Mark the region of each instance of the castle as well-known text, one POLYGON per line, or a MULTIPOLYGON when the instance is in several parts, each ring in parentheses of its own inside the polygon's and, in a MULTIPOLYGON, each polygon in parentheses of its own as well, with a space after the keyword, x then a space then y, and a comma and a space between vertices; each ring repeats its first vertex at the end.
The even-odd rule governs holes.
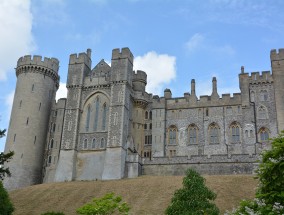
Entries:
POLYGON ((4 180, 5 188, 14 189, 40 183, 80 180, 105 180, 137 177, 141 174, 156 175, 183 174, 189 166, 204 174, 251 174, 257 165, 258 155, 265 148, 269 148, 269 138, 277 135, 284 127, 284 49, 272 50, 270 54, 272 71, 246 73, 243 66, 239 75, 240 93, 218 95, 217 80, 212 78, 212 95, 197 97, 195 91, 195 80, 191 80, 191 93, 185 93, 183 97, 173 98, 170 89, 165 89, 163 98, 146 92, 147 76, 144 71, 133 71, 133 56, 129 48, 113 49, 112 54, 111 67, 103 59, 93 68, 91 62, 91 49, 84 53, 70 55, 67 84, 68 93, 67 98, 62 98, 55 102, 55 95, 59 85, 59 61, 55 58, 43 58, 39 56, 24 56, 18 60, 16 70, 17 82, 5 149, 5 152, 15 151, 13 159, 8 165, 13 176, 4 180))

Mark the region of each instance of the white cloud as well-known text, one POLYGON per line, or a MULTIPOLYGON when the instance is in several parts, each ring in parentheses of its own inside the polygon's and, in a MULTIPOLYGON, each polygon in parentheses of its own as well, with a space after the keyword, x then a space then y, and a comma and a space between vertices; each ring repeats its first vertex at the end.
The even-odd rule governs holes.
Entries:
POLYGON ((154 94, 161 94, 162 90, 163 90, 164 84, 168 84, 171 81, 175 79, 176 75, 176 57, 168 55, 169 54, 158 54, 154 51, 150 51, 144 55, 135 57, 134 62, 134 70, 141 70, 146 72, 147 74, 147 91, 154 94))
POLYGON ((187 43, 185 44, 188 51, 191 52, 195 51, 195 50, 201 46, 202 46, 202 44, 204 40, 204 36, 202 34, 198 33, 194 34, 188 41, 189 42, 185 42, 187 43))
POLYGON ((0 48, 0 81, 6 79, 7 72, 12 70, 16 66, 15 64, 20 56, 31 53, 35 48, 32 35, 32 15, 30 11, 30 0, 1 0, 0 3, 0 48))
POLYGON ((56 94, 56 101, 58 101, 58 99, 62 98, 66 98, 67 96, 67 92, 66 83, 64 83, 60 82, 60 85, 58 90, 56 94))

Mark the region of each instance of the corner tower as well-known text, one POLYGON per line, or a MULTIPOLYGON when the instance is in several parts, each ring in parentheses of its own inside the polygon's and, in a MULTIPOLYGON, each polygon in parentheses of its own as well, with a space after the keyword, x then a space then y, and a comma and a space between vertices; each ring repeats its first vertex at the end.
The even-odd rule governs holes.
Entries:
POLYGON ((106 180, 111 179, 120 179, 125 177, 125 166, 126 158, 127 138, 129 134, 129 130, 130 106, 130 98, 132 86, 133 74, 133 56, 129 49, 130 48, 122 48, 120 52, 119 48, 112 51, 111 76, 111 95, 109 120, 108 137, 104 167, 102 178, 106 180))
POLYGON ((13 158, 7 165, 10 169, 12 176, 4 180, 5 187, 9 189, 16 189, 40 183, 42 182, 42 169, 44 148, 46 140, 50 112, 52 103, 55 98, 55 94, 59 86, 59 78, 58 74, 59 62, 56 58, 44 58, 43 61, 41 56, 33 56, 33 58, 29 55, 20 58, 17 63, 16 73, 17 81, 12 110, 5 148, 5 153, 12 151, 16 152, 13 158))
POLYGON ((283 129, 284 131, 284 96, 283 98, 284 92, 284 49, 279 49, 279 50, 278 54, 275 49, 271 51, 270 56, 271 62, 272 74, 274 82, 275 91, 275 95, 276 107, 277 117, 278 133, 280 133, 283 129))

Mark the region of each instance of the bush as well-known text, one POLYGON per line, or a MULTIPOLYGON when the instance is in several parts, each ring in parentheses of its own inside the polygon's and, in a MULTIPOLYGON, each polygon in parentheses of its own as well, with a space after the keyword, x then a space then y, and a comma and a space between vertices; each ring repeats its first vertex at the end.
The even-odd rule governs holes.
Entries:
POLYGON ((99 198, 94 198, 91 203, 88 203, 77 209, 77 213, 83 215, 101 215, 118 214, 122 214, 127 215, 130 209, 130 208, 128 204, 124 202, 120 202, 123 200, 120 196, 114 196, 114 193, 109 193, 104 196, 105 197, 99 198))
POLYGON ((205 179, 198 173, 194 170, 188 168, 186 175, 183 179, 183 188, 176 191, 172 199, 170 204, 165 213, 169 215, 184 215, 188 214, 195 215, 219 215, 219 210, 213 202, 216 198, 216 194, 207 188, 205 184, 205 179))
POLYGON ((259 180, 259 184, 258 188, 256 192, 256 198, 253 200, 244 200, 241 202, 239 207, 230 213, 226 214, 239 215, 248 215, 252 214, 265 215, 273 215, 284 214, 284 132, 280 132, 282 133, 277 137, 272 139, 272 149, 262 153, 262 158, 261 162, 257 171, 257 177, 259 180))
POLYGON ((2 182, 0 180, 0 215, 8 215, 12 214, 12 213, 14 210, 14 208, 10 200, 7 192, 3 186, 2 182))

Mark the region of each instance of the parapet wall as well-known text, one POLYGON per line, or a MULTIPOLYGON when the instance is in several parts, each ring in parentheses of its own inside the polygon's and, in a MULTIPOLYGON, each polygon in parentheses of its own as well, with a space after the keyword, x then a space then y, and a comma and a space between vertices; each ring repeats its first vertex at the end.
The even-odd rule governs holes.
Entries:
POLYGON ((271 61, 283 60, 284 58, 284 49, 282 48, 283 49, 279 49, 277 54, 277 50, 276 49, 272 49, 270 53, 270 57, 271 61))
POLYGON ((90 69, 91 67, 91 60, 87 53, 83 53, 85 52, 77 54, 75 53, 76 54, 71 54, 69 58, 69 64, 77 64, 82 63, 86 64, 90 69))
POLYGON ((58 59, 54 58, 50 58, 44 57, 44 60, 42 60, 42 56, 36 55, 33 56, 33 59, 31 55, 26 55, 26 56, 19 58, 17 63, 17 67, 24 66, 32 66, 30 65, 38 66, 50 69, 57 73, 58 73, 59 66, 59 62, 58 59))
POLYGON ((196 169, 199 173, 204 174, 241 174, 253 174, 258 165, 258 161, 259 157, 255 155, 251 156, 247 155, 232 155, 229 158, 228 155, 212 155, 211 157, 205 156, 179 157, 175 157, 169 158, 165 157, 153 158, 152 160, 144 158, 143 163, 143 175, 184 175, 187 169, 190 168, 196 169))
POLYGON ((123 48, 122 47, 121 52, 119 48, 115 49, 113 49, 112 52, 112 60, 119 59, 128 58, 131 63, 133 64, 133 59, 134 59, 133 55, 130 50, 129 48, 123 48))

